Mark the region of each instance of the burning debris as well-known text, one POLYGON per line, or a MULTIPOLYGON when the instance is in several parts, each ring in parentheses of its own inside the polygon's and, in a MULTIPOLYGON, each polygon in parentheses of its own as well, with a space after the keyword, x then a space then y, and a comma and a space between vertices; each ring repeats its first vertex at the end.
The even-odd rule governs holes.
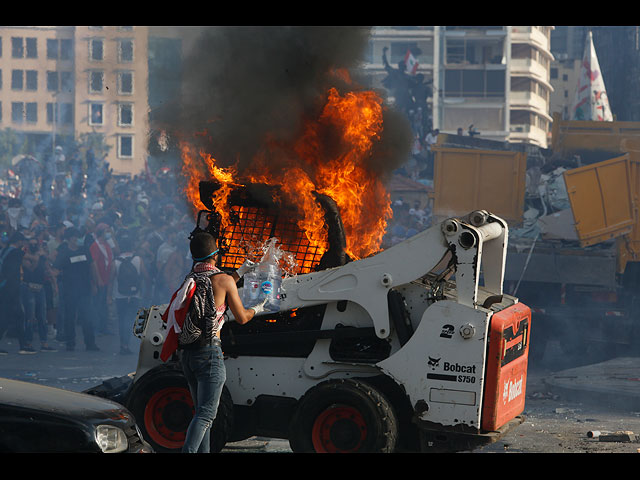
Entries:
POLYGON ((367 257, 379 251, 388 221, 392 215, 390 196, 384 186, 391 173, 407 157, 411 142, 411 130, 405 119, 385 107, 382 95, 359 85, 352 72, 359 62, 369 34, 369 29, 338 27, 276 27, 235 28, 213 27, 202 30, 202 35, 185 66, 188 88, 182 101, 187 117, 173 107, 168 107, 163 117, 167 134, 179 139, 188 199, 195 211, 205 209, 200 183, 213 181, 216 187, 211 189, 211 209, 220 215, 221 228, 226 232, 233 231, 238 222, 257 218, 255 208, 233 203, 235 193, 257 184, 271 188, 271 197, 260 203, 270 205, 276 217, 279 209, 286 209, 304 238, 300 240, 295 232, 290 234, 256 231, 272 225, 258 225, 238 233, 228 246, 228 254, 238 253, 246 241, 263 242, 274 235, 281 240, 283 248, 296 255, 296 261, 303 271, 321 268, 321 260, 328 251, 335 257, 328 266, 340 265, 349 260, 367 257), (341 218, 340 235, 329 231, 327 219, 334 207, 341 218), (305 243, 304 252, 288 249, 287 245, 305 243), (248 56, 257 61, 249 66, 237 61, 248 56))

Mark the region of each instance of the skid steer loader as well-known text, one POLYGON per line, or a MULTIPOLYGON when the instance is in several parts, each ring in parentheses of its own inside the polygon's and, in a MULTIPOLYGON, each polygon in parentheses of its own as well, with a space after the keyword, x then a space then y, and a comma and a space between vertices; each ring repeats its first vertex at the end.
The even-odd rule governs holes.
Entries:
MULTIPOLYGON (((531 319, 530 309, 502 289, 509 229, 504 220, 486 211, 474 211, 464 218, 450 218, 371 257, 351 262, 343 253, 344 241, 339 214, 330 198, 317 197, 325 209, 331 248, 320 258, 312 259, 310 269, 282 279, 280 311, 264 313, 243 326, 234 322, 231 312, 221 334, 227 378, 211 437, 211 451, 221 451, 227 443, 258 436, 288 439, 293 452, 432 452, 469 450, 494 441, 523 420, 531 319)), ((116 398, 134 413, 146 439, 159 451, 180 451, 194 407, 176 355, 165 363, 159 357, 168 328, 161 318, 167 304, 140 310, 133 331, 141 339, 138 366, 116 398)), ((285 237, 280 230, 287 217, 281 208, 274 213, 259 202, 251 204, 242 194, 231 208, 231 223, 252 220, 271 229, 264 234, 285 237), (254 207, 255 216, 245 214, 254 207)), ((218 215, 212 208, 199 214, 196 229, 216 232, 222 244, 221 269, 236 265, 226 244, 237 232, 221 229, 218 215), (203 229, 200 223, 203 215, 209 223, 203 229)), ((90 393, 110 396, 103 386, 90 393)))

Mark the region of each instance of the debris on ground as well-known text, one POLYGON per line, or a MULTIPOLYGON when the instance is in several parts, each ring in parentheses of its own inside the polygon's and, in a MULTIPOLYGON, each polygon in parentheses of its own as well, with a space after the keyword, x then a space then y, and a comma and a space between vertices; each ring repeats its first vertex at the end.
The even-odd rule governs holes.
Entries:
POLYGON ((631 431, 605 432, 594 430, 586 433, 588 438, 598 439, 598 441, 603 442, 638 442, 638 436, 631 431))
POLYGON ((563 414, 580 412, 580 410, 578 409, 570 408, 560 407, 555 409, 555 413, 558 414, 563 414))
POLYGON ((551 393, 552 392, 535 392, 528 396, 533 399, 545 399, 558 400, 559 396, 559 395, 551 393))

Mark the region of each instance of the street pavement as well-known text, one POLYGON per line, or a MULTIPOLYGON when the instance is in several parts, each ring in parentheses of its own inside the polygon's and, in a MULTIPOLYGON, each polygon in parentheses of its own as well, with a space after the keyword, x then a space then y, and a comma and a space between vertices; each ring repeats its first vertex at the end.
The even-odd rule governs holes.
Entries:
POLYGON ((118 334, 96 335, 96 343, 101 351, 87 351, 84 346, 81 333, 79 331, 74 351, 66 351, 65 344, 54 340, 49 340, 49 346, 55 348, 55 352, 40 351, 37 333, 33 343, 36 353, 32 354, 20 354, 17 339, 5 336, 0 342, 0 349, 9 353, 0 355, 0 377, 32 382, 75 391, 82 391, 100 384, 105 380, 126 375, 137 370, 137 352, 139 348, 139 341, 131 332, 130 345, 132 354, 120 355, 119 338, 118 334))
MULTIPOLYGON (((130 348, 133 353, 128 355, 120 355, 119 338, 118 334, 96 335, 96 342, 100 351, 87 351, 84 346, 81 333, 79 331, 75 351, 67 352, 64 343, 53 340, 49 340, 49 345, 58 351, 52 352, 40 351, 37 336, 33 344, 38 353, 30 354, 19 354, 19 346, 16 339, 6 337, 0 340, 0 349, 8 353, 0 355, 0 377, 30 382, 80 392, 100 385, 105 381, 135 372, 140 341, 131 334, 130 348)), ((229 453, 291 453, 287 440, 260 437, 252 437, 246 440, 228 444, 222 452, 229 453)))
POLYGON ((551 390, 568 398, 579 398, 582 402, 601 403, 606 403, 635 411, 640 411, 640 357, 621 357, 594 364, 565 369, 548 375, 544 380, 545 385, 551 390))
MULTIPOLYGON (((58 350, 54 352, 39 351, 34 354, 18 354, 19 347, 15 339, 6 337, 0 340, 0 350, 8 351, 7 355, 0 355, 0 377, 21 380, 81 392, 99 385, 104 381, 132 373, 136 371, 139 340, 132 335, 130 340, 132 355, 121 355, 119 349, 119 339, 117 334, 97 335, 96 342, 101 351, 85 351, 80 332, 75 351, 66 351, 64 344, 53 340, 48 343, 58 350)), ((546 390, 568 397, 572 396, 583 402, 594 401, 601 405, 605 402, 634 411, 640 411, 640 357, 623 357, 587 365, 562 367, 558 360, 562 355, 557 348, 545 353, 545 366, 558 365, 558 369, 546 371, 541 379, 534 365, 530 366, 530 383, 537 382, 537 387, 542 381, 546 390)), ((290 452, 287 440, 253 437, 244 441, 227 445, 224 451, 229 453, 290 452)), ((37 339, 33 345, 38 350, 37 339)))

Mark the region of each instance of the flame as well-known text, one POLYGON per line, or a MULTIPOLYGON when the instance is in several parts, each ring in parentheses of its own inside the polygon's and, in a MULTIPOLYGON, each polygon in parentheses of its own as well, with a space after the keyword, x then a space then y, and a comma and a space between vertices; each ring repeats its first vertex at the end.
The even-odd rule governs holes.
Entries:
MULTIPOLYGON (((333 88, 328 91, 325 106, 317 119, 306 120, 301 136, 291 145, 285 145, 272 139, 265 142, 264 147, 240 177, 235 168, 222 168, 216 165, 216 160, 207 153, 195 152, 185 143, 182 147, 183 173, 188 180, 185 190, 189 200, 196 210, 205 208, 199 197, 198 182, 215 178, 222 186, 214 195, 213 202, 222 219, 222 225, 225 229, 229 221, 228 196, 238 183, 250 182, 278 186, 283 200, 298 208, 298 226, 304 233, 309 244, 317 248, 321 255, 328 247, 323 208, 316 200, 315 192, 331 197, 338 205, 347 237, 346 253, 353 259, 363 258, 379 251, 388 220, 392 215, 390 197, 381 180, 365 166, 374 144, 380 137, 383 127, 383 114, 382 99, 373 91, 349 92, 343 95, 333 88), (287 168, 270 166, 269 158, 292 159, 287 168), (327 132, 332 132, 332 145, 326 145, 327 132)), ((241 208, 238 213, 241 217, 247 213, 241 208)))
POLYGON ((196 157, 193 152, 191 147, 185 143, 181 143, 182 169, 182 175, 188 179, 184 190, 188 200, 193 206, 196 212, 207 208, 205 206, 201 201, 199 193, 199 182, 204 180, 207 178, 205 172, 202 171, 202 164, 198 163, 196 157))

